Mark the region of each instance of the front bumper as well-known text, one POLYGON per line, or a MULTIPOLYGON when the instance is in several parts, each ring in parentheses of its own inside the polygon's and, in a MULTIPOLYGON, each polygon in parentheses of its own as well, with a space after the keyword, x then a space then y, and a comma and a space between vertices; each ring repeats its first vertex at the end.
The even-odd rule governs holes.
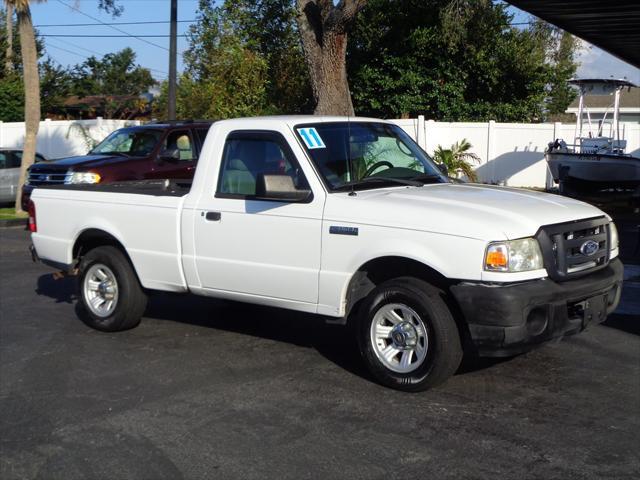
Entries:
POLYGON ((526 351, 543 342, 583 331, 588 325, 600 323, 615 310, 620 300, 623 276, 623 263, 616 257, 607 267, 578 279, 562 282, 545 279, 506 285, 464 282, 450 287, 468 324, 470 337, 481 356, 508 356, 526 351))

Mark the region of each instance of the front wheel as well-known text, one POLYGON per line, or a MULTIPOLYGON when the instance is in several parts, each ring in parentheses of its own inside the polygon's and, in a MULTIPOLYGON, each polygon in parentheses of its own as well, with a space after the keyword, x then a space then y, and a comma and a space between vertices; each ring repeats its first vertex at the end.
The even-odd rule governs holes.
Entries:
POLYGON ((441 296, 442 291, 416 278, 404 277, 385 282, 372 291, 360 310, 357 333, 361 353, 370 371, 380 383, 393 388, 406 391, 421 391, 440 385, 456 372, 462 358, 462 348, 458 329, 450 311, 441 296))
POLYGON ((79 299, 79 312, 82 319, 86 324, 98 330, 105 331, 119 331, 135 327, 140 321, 146 307, 147 298, 129 261, 119 249, 111 246, 102 246, 89 251, 83 258, 80 266, 79 299))

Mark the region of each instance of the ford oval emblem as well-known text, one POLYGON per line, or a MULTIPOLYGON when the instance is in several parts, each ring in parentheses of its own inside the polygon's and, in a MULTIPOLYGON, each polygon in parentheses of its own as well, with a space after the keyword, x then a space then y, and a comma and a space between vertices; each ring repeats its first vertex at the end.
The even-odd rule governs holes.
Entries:
POLYGON ((599 249, 599 244, 593 240, 589 240, 585 242, 580 246, 580 251, 583 255, 588 256, 594 255, 599 249))

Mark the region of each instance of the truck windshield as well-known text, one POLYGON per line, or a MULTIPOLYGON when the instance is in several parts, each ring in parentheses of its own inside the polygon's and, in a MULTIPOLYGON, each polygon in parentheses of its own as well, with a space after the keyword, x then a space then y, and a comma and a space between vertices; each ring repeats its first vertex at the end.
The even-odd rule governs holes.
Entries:
POLYGON ((448 183, 447 179, 423 150, 399 127, 393 124, 370 122, 328 122, 295 126, 295 132, 330 189, 336 191, 351 189, 386 187, 393 185, 422 185, 426 183, 448 183))
POLYGON ((94 148, 90 153, 93 154, 119 154, 135 156, 146 156, 151 154, 159 143, 162 133, 160 130, 150 129, 121 129, 112 133, 94 148))

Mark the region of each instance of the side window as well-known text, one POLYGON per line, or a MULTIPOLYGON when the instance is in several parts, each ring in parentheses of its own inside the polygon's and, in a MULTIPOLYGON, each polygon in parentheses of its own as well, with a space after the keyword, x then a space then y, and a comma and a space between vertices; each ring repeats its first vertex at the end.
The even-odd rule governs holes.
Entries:
POLYGON ((178 130, 169 133, 165 139, 163 149, 170 151, 178 149, 180 161, 191 161, 195 160, 194 146, 189 131, 185 130, 184 131, 178 130))
POLYGON ((8 163, 9 165, 9 160, 10 156, 9 152, 0 152, 0 170, 3 169, 9 168, 8 163))
MULTIPOLYGON (((8 156, 8 167, 6 168, 18 168, 21 166, 22 156, 22 151, 14 151, 13 154, 8 156)), ((36 156, 36 162, 37 160, 37 154, 36 156)))
POLYGON ((292 176, 295 187, 301 189, 309 189, 308 183, 288 146, 283 138, 279 134, 262 132, 252 133, 233 133, 227 138, 223 154, 218 190, 218 194, 242 198, 255 195, 257 180, 260 174, 280 174, 292 176))
POLYGON ((203 145, 204 143, 209 130, 209 128, 198 128, 196 131, 198 137, 200 141, 200 144, 203 145))

